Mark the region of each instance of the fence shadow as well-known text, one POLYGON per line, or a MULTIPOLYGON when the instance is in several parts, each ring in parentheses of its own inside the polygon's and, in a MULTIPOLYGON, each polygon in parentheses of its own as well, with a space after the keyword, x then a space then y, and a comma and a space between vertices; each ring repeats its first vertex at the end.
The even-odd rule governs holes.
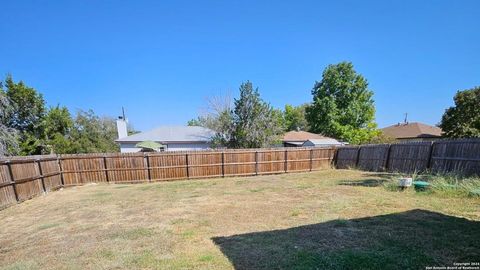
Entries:
POLYGON ((387 181, 388 180, 382 179, 367 179, 359 181, 347 180, 342 180, 338 182, 338 185, 357 186, 371 187, 375 187, 383 185, 383 183, 387 181))
POLYGON ((362 176, 369 177, 376 177, 384 179, 391 179, 391 178, 399 175, 398 173, 392 172, 389 173, 385 172, 364 172, 363 174, 362 172, 362 176))
POLYGON ((469 262, 477 261, 480 253, 480 222, 455 217, 433 212, 418 209, 394 214, 347 220, 338 220, 280 230, 258 232, 229 236, 215 237, 211 239, 229 259, 236 269, 420 269, 428 266, 451 265, 455 262, 469 262))

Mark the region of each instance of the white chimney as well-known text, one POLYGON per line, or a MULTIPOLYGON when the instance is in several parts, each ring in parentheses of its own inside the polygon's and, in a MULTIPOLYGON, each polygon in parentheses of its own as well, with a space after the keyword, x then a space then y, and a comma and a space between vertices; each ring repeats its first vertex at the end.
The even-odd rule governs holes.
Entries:
POLYGON ((121 138, 127 137, 128 135, 127 128, 127 124, 128 120, 123 118, 120 118, 116 120, 116 121, 118 136, 119 140, 121 138))

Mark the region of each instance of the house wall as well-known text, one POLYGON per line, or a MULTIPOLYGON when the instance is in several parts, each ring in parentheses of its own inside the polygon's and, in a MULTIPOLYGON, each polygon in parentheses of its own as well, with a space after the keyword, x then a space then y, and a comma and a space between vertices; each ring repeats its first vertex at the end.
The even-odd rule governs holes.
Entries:
MULTIPOLYGON (((210 148, 210 144, 205 142, 189 143, 163 143, 162 141, 162 144, 167 145, 167 151, 182 151, 203 150, 208 149, 210 148)), ((142 149, 141 148, 135 147, 136 143, 120 143, 120 147, 121 153, 131 153, 138 152, 142 149)))
POLYGON ((123 153, 131 153, 138 152, 142 149, 140 148, 135 147, 135 143, 132 144, 128 143, 120 143, 120 152, 123 153))

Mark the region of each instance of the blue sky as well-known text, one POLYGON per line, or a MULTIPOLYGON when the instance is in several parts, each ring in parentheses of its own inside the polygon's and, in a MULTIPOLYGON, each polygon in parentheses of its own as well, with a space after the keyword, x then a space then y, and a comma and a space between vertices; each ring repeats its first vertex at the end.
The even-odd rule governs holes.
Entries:
POLYGON ((249 80, 259 87, 262 97, 275 107, 282 108, 286 103, 298 105, 312 100, 310 91, 315 81, 320 80, 323 69, 329 64, 346 60, 353 62, 357 71, 366 77, 373 91, 377 110, 376 118, 380 128, 401 121, 404 113, 408 111, 410 120, 434 124, 438 123, 445 108, 453 104, 452 98, 457 90, 467 89, 480 84, 480 1, 180 1, 10 1, 2 3, 2 17, 0 21, 0 75, 12 74, 15 80, 22 80, 43 93, 49 105, 64 104, 73 111, 80 109, 92 109, 100 115, 118 116, 123 105, 131 122, 140 131, 167 124, 183 124, 196 116, 208 96, 229 92, 236 94, 241 81, 249 80))

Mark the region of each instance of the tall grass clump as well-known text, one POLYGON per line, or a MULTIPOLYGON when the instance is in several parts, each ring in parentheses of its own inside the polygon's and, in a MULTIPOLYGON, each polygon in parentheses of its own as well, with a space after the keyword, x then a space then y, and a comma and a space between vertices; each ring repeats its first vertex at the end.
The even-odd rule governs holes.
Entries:
POLYGON ((412 174, 408 174, 399 172, 392 172, 388 178, 383 183, 384 188, 389 191, 404 191, 408 190, 403 188, 403 189, 399 186, 399 182, 400 178, 405 178, 410 177, 414 180, 412 181, 418 181, 417 177, 419 176, 418 172, 415 170, 412 174))
POLYGON ((430 175, 424 176, 424 179, 432 185, 431 190, 435 193, 440 195, 449 196, 460 197, 477 196, 474 194, 480 190, 480 177, 470 177, 464 178, 458 175, 452 174, 447 174, 443 175, 430 175))
MULTIPOLYGON (((412 177, 414 181, 425 181, 431 184, 427 193, 435 194, 448 197, 480 197, 480 177, 465 177, 455 174, 419 174, 415 172, 409 175, 400 173, 392 175, 389 180, 384 182, 384 188, 389 191, 399 191, 403 190, 399 186, 399 178, 406 177, 412 177)), ((413 187, 409 188, 413 190, 413 187)))

